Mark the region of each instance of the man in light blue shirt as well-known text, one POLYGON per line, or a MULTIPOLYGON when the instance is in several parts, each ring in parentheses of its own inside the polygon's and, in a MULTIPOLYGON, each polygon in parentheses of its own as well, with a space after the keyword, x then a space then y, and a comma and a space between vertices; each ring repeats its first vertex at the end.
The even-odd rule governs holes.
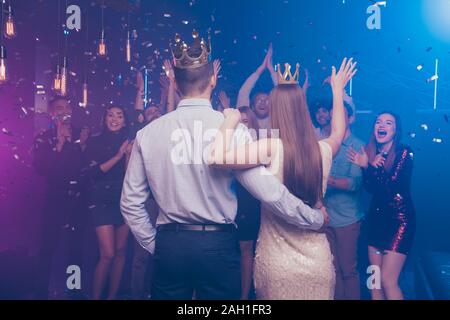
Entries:
MULTIPOLYGON (((124 183, 121 204, 122 214, 138 242, 154 256, 155 265, 152 295, 154 299, 169 299, 184 300, 191 299, 194 291, 197 299, 227 300, 240 298, 240 254, 234 221, 237 213, 237 200, 233 185, 235 178, 257 198, 268 206, 273 212, 296 226, 317 230, 324 225, 323 211, 310 208, 290 193, 280 181, 263 168, 237 172, 210 167, 205 160, 208 149, 224 119, 222 114, 212 109, 210 99, 217 80, 217 75, 209 58, 210 51, 197 35, 191 47, 181 46, 174 49, 175 79, 178 89, 184 97, 175 111, 156 120, 138 133, 133 149, 124 183), (156 229, 150 222, 145 203, 151 191, 160 209, 156 229)), ((237 144, 248 144, 250 135, 242 125, 234 137, 237 144)))
POLYGON ((346 109, 347 129, 343 144, 338 154, 334 159, 328 183, 328 189, 325 198, 326 205, 330 218, 330 223, 327 229, 327 234, 334 258, 334 262, 336 271, 336 281, 335 298, 338 300, 356 300, 360 299, 359 278, 357 267, 357 246, 361 221, 364 217, 364 213, 360 206, 362 181, 362 171, 360 167, 353 164, 347 159, 347 153, 350 147, 356 150, 360 150, 365 144, 352 134, 350 126, 354 120, 354 109, 347 103, 345 103, 346 109))

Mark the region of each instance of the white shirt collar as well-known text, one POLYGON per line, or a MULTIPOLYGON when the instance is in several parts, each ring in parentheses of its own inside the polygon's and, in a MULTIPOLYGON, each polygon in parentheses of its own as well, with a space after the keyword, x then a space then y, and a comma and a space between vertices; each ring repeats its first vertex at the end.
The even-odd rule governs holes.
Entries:
POLYGON ((184 99, 179 102, 178 107, 207 107, 212 108, 212 105, 210 100, 204 99, 198 99, 192 98, 194 99, 184 99))

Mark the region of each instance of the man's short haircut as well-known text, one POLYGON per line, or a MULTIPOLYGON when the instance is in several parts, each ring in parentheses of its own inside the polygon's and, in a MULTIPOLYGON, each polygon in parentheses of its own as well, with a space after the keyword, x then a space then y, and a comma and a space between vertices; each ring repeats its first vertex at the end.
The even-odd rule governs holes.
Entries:
POLYGON ((211 78, 214 74, 214 69, 211 62, 203 66, 196 68, 183 69, 175 67, 174 70, 176 83, 179 90, 183 96, 189 96, 205 92, 207 88, 210 84, 211 78))
POLYGON ((332 100, 326 99, 316 99, 318 100, 314 100, 311 104, 311 106, 310 108, 313 114, 317 113, 319 110, 320 109, 322 108, 328 111, 331 111, 333 107, 333 103, 332 100))
POLYGON ((311 114, 313 115, 316 114, 319 109, 322 108, 326 110, 331 111, 333 102, 333 96, 331 88, 328 86, 312 86, 307 93, 307 99, 311 114))
MULTIPOLYGON (((50 99, 48 105, 50 110, 54 109, 56 102, 60 101, 64 101, 69 102, 69 99, 66 97, 59 95, 57 95, 50 99)), ((70 104, 71 103, 68 103, 69 107, 71 107, 70 104)))

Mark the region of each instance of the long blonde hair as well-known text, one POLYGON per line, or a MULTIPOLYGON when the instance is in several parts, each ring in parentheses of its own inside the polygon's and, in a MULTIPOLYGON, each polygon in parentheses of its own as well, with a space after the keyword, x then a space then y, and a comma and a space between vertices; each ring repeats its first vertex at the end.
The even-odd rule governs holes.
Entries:
POLYGON ((279 130, 281 140, 283 141, 284 151, 284 182, 289 191, 304 201, 311 206, 315 206, 323 200, 323 177, 322 158, 309 111, 303 91, 298 85, 280 85, 273 89, 269 97, 270 115, 272 129, 279 130))

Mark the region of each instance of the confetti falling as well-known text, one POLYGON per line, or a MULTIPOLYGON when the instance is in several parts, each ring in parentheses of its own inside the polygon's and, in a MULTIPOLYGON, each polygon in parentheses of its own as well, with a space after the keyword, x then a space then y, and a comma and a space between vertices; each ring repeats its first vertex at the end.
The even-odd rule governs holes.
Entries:
MULTIPOLYGON (((196 17, 195 10, 202 7, 204 3, 191 0, 183 3, 185 12, 181 13, 168 7, 154 12, 145 12, 139 17, 134 17, 132 23, 131 37, 138 52, 133 53, 134 64, 127 69, 120 70, 115 64, 117 60, 102 61, 89 49, 82 51, 88 58, 90 64, 87 71, 91 82, 98 84, 98 91, 104 91, 107 99, 99 99, 95 106, 99 107, 120 102, 119 87, 133 90, 135 72, 146 64, 152 73, 159 73, 162 59, 170 58, 170 50, 164 45, 175 31, 185 32, 189 28, 201 26, 204 28, 211 27, 214 41, 221 50, 216 55, 224 58, 223 65, 230 69, 225 71, 231 74, 238 74, 229 78, 236 82, 224 84, 236 91, 246 75, 238 73, 240 69, 247 71, 253 68, 257 54, 253 52, 240 52, 246 45, 262 51, 262 45, 271 40, 281 39, 286 36, 286 30, 279 25, 269 32, 258 32, 257 29, 245 30, 237 34, 231 34, 226 25, 222 24, 224 14, 214 7, 202 17, 196 17), (189 12, 190 8, 195 6, 194 11, 189 12), (103 76, 109 79, 103 81, 103 76)), ((418 48, 421 54, 415 61, 408 61, 407 69, 410 74, 399 75, 395 74, 389 81, 399 83, 410 89, 413 83, 403 79, 409 77, 423 85, 425 91, 428 87, 423 81, 432 82, 442 77, 439 81, 448 81, 443 73, 426 78, 435 70, 429 71, 430 60, 425 57, 431 57, 439 51, 436 45, 422 42, 418 48)), ((321 70, 328 71, 331 63, 338 58, 337 48, 329 41, 324 40, 311 55, 300 56, 309 67, 317 69, 311 74, 316 82, 320 82, 321 70)), ((277 62, 286 58, 291 59, 303 48, 297 41, 292 41, 282 49, 278 49, 276 53, 277 62)), ((411 48, 406 41, 421 41, 411 32, 390 47, 389 52, 402 52, 402 57, 409 53, 411 48)), ((27 121, 35 116, 31 101, 14 105, 14 117, 20 117, 27 121)), ((116 52, 120 52, 125 32, 122 36, 112 24, 108 27, 110 44, 116 52)), ((74 62, 68 67, 72 68, 69 73, 73 82, 82 81, 85 72, 74 62)), ((3 123, 2 133, 5 139, 11 137, 20 138, 20 133, 16 128, 8 123, 3 123)), ((308 16, 302 23, 302 27, 313 32, 319 28, 321 22, 308 16)), ((431 122, 420 126, 425 131, 430 130, 429 134, 438 134, 432 121, 426 120, 431 122)), ((412 138, 419 138, 424 134, 416 126, 408 129, 418 131, 408 135, 412 138)), ((48 86, 37 89, 38 94, 44 96, 50 95, 48 86)), ((45 35, 37 33, 31 40, 46 42, 45 35)), ((349 51, 364 54, 363 49, 354 44, 349 51)), ((362 91, 358 97, 363 105, 370 105, 362 91)), ((63 31, 68 38, 76 36, 82 29, 74 32, 63 31)), ((377 6, 387 6, 387 1, 370 1, 377 6)), ((25 57, 11 52, 10 57, 19 61, 25 57)), ((448 116, 440 114, 439 118, 441 122, 449 123, 448 116)), ((13 157, 18 160, 25 156, 25 152, 18 152, 13 157)), ((353 5, 352 1, 342 0, 347 9, 353 5)), ((286 8, 291 8, 293 1, 282 1, 286 8)), ((122 30, 126 29, 126 20, 122 17, 118 24, 123 24, 122 30)), ((148 97, 147 101, 157 102, 160 97, 148 97)), ((432 142, 438 144, 442 142, 442 138, 433 138, 432 142)), ((56 61, 58 54, 51 51, 50 57, 56 61)), ((54 74, 53 68, 42 72, 49 75, 54 74)), ((347 39, 342 39, 344 47, 350 44, 347 39)), ((367 71, 366 78, 374 73, 374 69, 367 71)), ((256 12, 267 18, 269 12, 256 12)), ((45 114, 45 110, 37 109, 36 114, 45 114)), ((91 38, 99 38, 93 29, 91 38)), ((299 21, 291 23, 300 29, 299 21)), ((18 76, 13 86, 20 85, 18 76)), ((426 143, 430 144, 432 138, 428 136, 426 143)), ((396 30, 387 29, 386 33, 391 33, 396 30)), ((69 49, 74 49, 76 45, 70 44, 69 49)), ((158 85, 158 80, 148 82, 158 85)), ((151 89, 158 94, 159 88, 151 89)), ((228 79, 221 74, 221 80, 228 79)), ((90 47, 95 47, 92 39, 90 47)), ((74 101, 74 106, 78 105, 78 101, 74 101)), ((91 110, 86 110, 86 114, 90 114, 91 110)), ((21 81, 29 81, 23 77, 21 81)), ((286 25, 290 22, 286 19, 286 25)), ((367 78, 363 82, 367 84, 367 78)))
MULTIPOLYGON (((226 16, 227 2, 215 5, 214 0, 202 1, 178 1, 158 2, 158 9, 132 13, 130 38, 133 42, 132 61, 128 66, 121 65, 124 59, 123 50, 127 29, 126 13, 108 9, 110 14, 106 27, 110 60, 100 61, 93 51, 99 34, 95 22, 91 24, 91 40, 88 48, 77 49, 78 43, 68 44, 72 57, 69 65, 72 105, 78 109, 80 87, 87 73, 93 103, 83 116, 97 131, 102 108, 113 103, 124 104, 132 110, 134 101, 136 73, 145 65, 154 79, 149 79, 149 95, 144 101, 159 103, 159 78, 162 60, 172 57, 167 44, 176 31, 187 35, 193 27, 203 30, 211 27, 214 58, 222 59, 223 72, 217 88, 227 91, 235 102, 240 86, 262 60, 262 51, 271 40, 274 44, 274 63, 299 62, 311 71, 311 84, 319 86, 329 71, 332 64, 336 64, 343 54, 359 53, 362 69, 354 86, 354 97, 358 112, 356 134, 362 137, 368 137, 370 119, 385 105, 401 115, 407 135, 405 140, 416 152, 413 183, 415 200, 419 204, 422 200, 418 191, 424 184, 420 179, 425 174, 437 182, 448 179, 447 169, 438 166, 448 164, 447 137, 450 129, 448 115, 441 111, 435 113, 415 114, 415 108, 432 109, 432 85, 438 78, 434 70, 434 58, 438 57, 443 61, 439 77, 439 107, 450 110, 450 103, 446 96, 450 80, 447 67, 450 55, 432 40, 420 38, 416 29, 416 20, 410 21, 410 27, 400 34, 395 25, 405 22, 393 10, 395 5, 391 0, 389 9, 382 9, 383 29, 370 35, 366 34, 375 44, 364 42, 362 32, 367 32, 364 23, 366 5, 386 6, 388 1, 369 1, 341 0, 329 6, 343 6, 332 13, 341 22, 340 11, 349 15, 344 27, 351 27, 351 34, 339 34, 339 28, 332 30, 333 38, 319 32, 330 24, 319 17, 306 16, 309 10, 301 10, 297 0, 277 2, 284 15, 275 15, 263 7, 270 8, 261 0, 251 4, 251 16, 235 7, 226 16), (384 41, 386 35, 398 38, 388 43, 384 41), (83 57, 87 62, 86 72, 79 61, 83 57), (246 29, 240 25, 249 25, 248 20, 253 20, 255 25, 246 29), (434 166, 437 157, 446 158, 434 166), (360 13, 351 11, 356 5, 360 13)), ((21 70, 21 63, 26 66, 30 56, 19 52, 24 34, 19 31, 19 36, 15 43, 7 41, 13 81, 7 89, 0 88, 2 99, 6 90, 12 92, 10 108, 6 109, 4 99, 0 100, 0 120, 0 162, 3 171, 5 159, 14 165, 14 170, 32 173, 34 168, 24 169, 31 164, 33 154, 30 145, 34 132, 40 129, 39 119, 46 119, 45 98, 52 95, 48 86, 39 89, 37 99, 42 99, 42 105, 34 105, 34 91, 21 102, 17 101, 31 81, 21 70)), ((56 46, 56 32, 51 43, 45 34, 37 32, 28 38, 51 48, 51 66, 37 71, 49 78, 54 74, 58 54, 52 46, 56 46)), ((270 74, 264 73, 262 80, 255 88, 254 94, 259 90, 271 91, 270 74)), ((0 198, 11 197, 11 188, 3 180, 0 184, 0 198)), ((66 34, 69 39, 83 36, 83 29, 66 34)), ((437 183, 430 189, 437 199, 442 193, 437 183)), ((94 0, 90 9, 95 13, 99 1, 94 0)), ((82 182, 73 180, 69 183, 75 187, 82 182)), ((27 21, 19 21, 24 31, 27 21)), ((96 205, 90 205, 89 210, 96 210, 96 205)), ((398 200, 405 194, 395 194, 398 200)), ((66 225, 69 231, 75 228, 70 225, 66 225)), ((79 145, 82 140, 74 140, 79 145)), ((153 1, 140 1, 144 4, 153 1)))
POLYGON ((427 78, 427 82, 432 82, 436 80, 438 80, 439 76, 438 75, 434 75, 428 79, 427 78))

